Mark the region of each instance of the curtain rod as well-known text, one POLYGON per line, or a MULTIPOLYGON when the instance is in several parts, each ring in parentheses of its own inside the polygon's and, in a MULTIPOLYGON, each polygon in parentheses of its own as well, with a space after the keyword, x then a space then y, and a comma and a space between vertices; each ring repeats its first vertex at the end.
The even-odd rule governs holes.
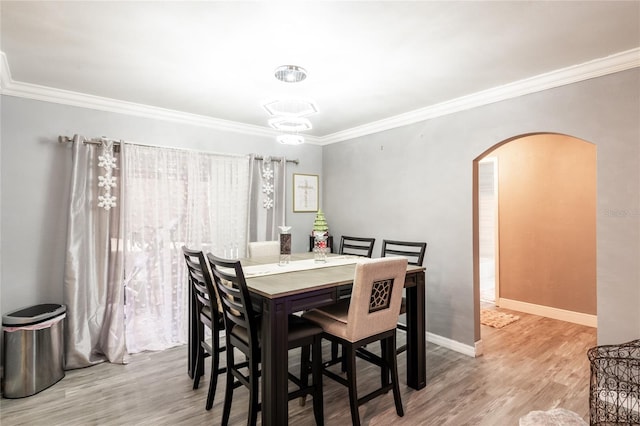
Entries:
MULTIPOLYGON (((105 141, 113 142, 115 146, 116 145, 120 145, 121 140, 117 140, 111 139, 104 137, 100 138, 84 139, 83 144, 88 144, 99 145, 105 141)), ((73 137, 62 135, 58 135, 58 143, 65 143, 73 141, 73 137)), ((286 162, 291 163, 298 165, 300 160, 296 159, 285 159, 286 162)), ((256 155, 253 157, 257 160, 264 160, 264 156, 256 155)), ((156 147, 152 145, 135 144, 139 145, 151 147, 156 147)), ((271 161, 277 161, 276 159, 271 161)))

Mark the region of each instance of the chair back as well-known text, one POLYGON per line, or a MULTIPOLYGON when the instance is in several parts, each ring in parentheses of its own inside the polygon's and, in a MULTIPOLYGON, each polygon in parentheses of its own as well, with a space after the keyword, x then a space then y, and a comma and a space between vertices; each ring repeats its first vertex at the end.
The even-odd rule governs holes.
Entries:
POLYGON ((248 242, 248 257, 250 258, 268 256, 279 256, 280 252, 280 241, 262 241, 258 242, 248 242))
POLYGON ((427 244, 426 242, 412 242, 392 240, 383 240, 381 253, 381 257, 398 256, 402 256, 407 258, 409 264, 421 266, 423 265, 427 244))
POLYGON ((346 236, 342 236, 341 239, 339 254, 346 254, 362 256, 366 257, 371 258, 375 241, 375 238, 353 237, 346 236))
POLYGON ((395 329, 399 315, 408 259, 397 257, 392 258, 380 258, 359 262, 356 266, 353 286, 347 319, 346 337, 352 342, 390 330, 395 329))
POLYGON ((256 317, 240 261, 234 260, 228 260, 217 257, 211 253, 207 253, 207 257, 223 309, 226 332, 228 335, 234 333, 233 328, 237 326, 244 329, 242 333, 246 332, 248 339, 248 350, 257 350, 258 346, 258 335, 256 317))
POLYGON ((205 323, 213 329, 218 327, 221 311, 217 294, 212 281, 210 271, 203 252, 198 250, 193 250, 183 246, 182 248, 188 272, 188 280, 193 292, 193 301, 197 318, 205 323))

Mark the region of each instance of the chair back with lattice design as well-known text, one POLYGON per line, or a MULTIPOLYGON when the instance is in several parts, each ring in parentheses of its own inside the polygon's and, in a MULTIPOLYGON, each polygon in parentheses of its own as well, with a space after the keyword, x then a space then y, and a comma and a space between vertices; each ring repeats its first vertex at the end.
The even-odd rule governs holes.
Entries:
POLYGON ((354 281, 348 314, 346 335, 347 339, 354 342, 395 328, 398 320, 407 266, 406 258, 394 257, 396 258, 381 258, 361 261, 356 266, 354 281))

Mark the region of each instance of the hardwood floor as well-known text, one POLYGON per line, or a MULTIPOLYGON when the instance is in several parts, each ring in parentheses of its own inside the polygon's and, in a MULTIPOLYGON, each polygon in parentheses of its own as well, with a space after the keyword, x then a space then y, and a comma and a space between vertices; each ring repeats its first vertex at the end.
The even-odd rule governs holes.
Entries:
MULTIPOLYGON (((399 355, 402 399, 405 411, 403 419, 396 416, 391 392, 360 407, 361 423, 371 425, 517 425, 519 418, 532 410, 547 410, 558 407, 574 411, 588 422, 589 364, 586 355, 587 348, 596 345, 596 329, 522 313, 516 313, 522 319, 502 329, 481 326, 485 353, 482 357, 472 358, 430 343, 427 347, 427 386, 419 392, 406 387, 405 356, 399 355)), ((3 426, 26 425, 141 425, 220 424, 225 380, 219 380, 213 410, 205 411, 209 365, 198 390, 191 390, 192 383, 186 373, 186 346, 161 352, 136 354, 128 365, 103 364, 80 370, 68 371, 64 379, 49 389, 28 398, 0 400, 0 422, 3 426)), ((325 377, 324 386, 324 402, 325 424, 343 426, 350 423, 347 389, 325 377)), ((296 400, 289 403, 289 423, 298 426, 314 425, 311 400, 302 408, 296 400)), ((230 421, 233 425, 246 424, 247 390, 238 387, 235 392, 230 421)), ((361 362, 358 371, 359 388, 362 396, 367 390, 367 385, 378 385, 377 371, 361 362)), ((297 362, 298 354, 291 351, 291 367, 297 362)), ((327 345, 324 356, 330 353, 327 345)))

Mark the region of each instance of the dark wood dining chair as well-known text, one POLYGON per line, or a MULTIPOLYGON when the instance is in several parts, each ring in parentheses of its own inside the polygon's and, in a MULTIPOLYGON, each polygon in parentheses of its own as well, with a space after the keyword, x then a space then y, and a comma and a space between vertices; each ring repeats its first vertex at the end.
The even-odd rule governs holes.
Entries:
MULTIPOLYGON (((407 258, 409 264, 421 266, 423 265, 427 244, 426 242, 416 242, 392 240, 383 240, 381 252, 381 257, 400 256, 407 258)), ((403 297, 401 306, 400 315, 406 314, 406 298, 403 297)), ((407 327, 405 323, 398 322, 398 328, 404 332, 407 332, 407 327)), ((406 345, 402 345, 396 349, 398 353, 406 352, 406 345)))
POLYGON ((366 257, 371 258, 375 241, 375 238, 358 237, 342 236, 339 249, 339 254, 346 254, 362 256, 366 257))
MULTIPOLYGON (((255 425, 261 406, 258 402, 258 390, 261 356, 260 328, 261 318, 253 307, 243 270, 240 262, 219 258, 210 253, 207 257, 222 305, 226 330, 226 355, 227 363, 226 386, 222 425, 228 425, 234 389, 242 384, 250 391, 248 417, 248 425, 255 425), (239 350, 244 356, 242 361, 236 362, 233 349, 239 350)), ((302 348, 300 378, 289 373, 289 379, 297 385, 297 389, 288 393, 288 400, 312 395, 315 421, 319 425, 323 424, 322 368, 321 347, 322 328, 311 322, 295 315, 288 315, 288 349, 302 348), (308 374, 311 370, 313 384, 308 386, 308 374)))
POLYGON ((197 339, 193 342, 194 346, 193 350, 196 354, 196 360, 193 377, 193 389, 198 389, 200 379, 204 372, 204 358, 212 357, 210 378, 206 404, 206 409, 210 410, 213 405, 218 375, 226 372, 226 368, 220 368, 219 364, 221 352, 225 351, 225 346, 220 346, 220 333, 224 328, 224 322, 217 295, 205 257, 202 251, 193 250, 183 246, 182 248, 188 272, 188 281, 191 286, 192 302, 192 310, 191 315, 195 315, 197 319, 197 339), (208 343, 205 337, 205 326, 211 330, 211 343, 208 343))
POLYGON ((323 374, 348 387, 352 421, 352 425, 360 425, 359 406, 380 395, 392 390, 394 398, 397 416, 404 416, 398 380, 396 342, 396 329, 405 279, 407 260, 403 258, 381 258, 358 263, 356 267, 351 299, 321 308, 314 309, 304 313, 303 317, 320 325, 324 331, 323 338, 342 345, 346 368, 346 378, 327 368, 343 360, 333 360, 324 364, 323 374), (356 375, 356 356, 358 351, 366 345, 381 340, 381 356, 369 355, 362 358, 381 367, 381 387, 362 397, 358 397, 356 375))

